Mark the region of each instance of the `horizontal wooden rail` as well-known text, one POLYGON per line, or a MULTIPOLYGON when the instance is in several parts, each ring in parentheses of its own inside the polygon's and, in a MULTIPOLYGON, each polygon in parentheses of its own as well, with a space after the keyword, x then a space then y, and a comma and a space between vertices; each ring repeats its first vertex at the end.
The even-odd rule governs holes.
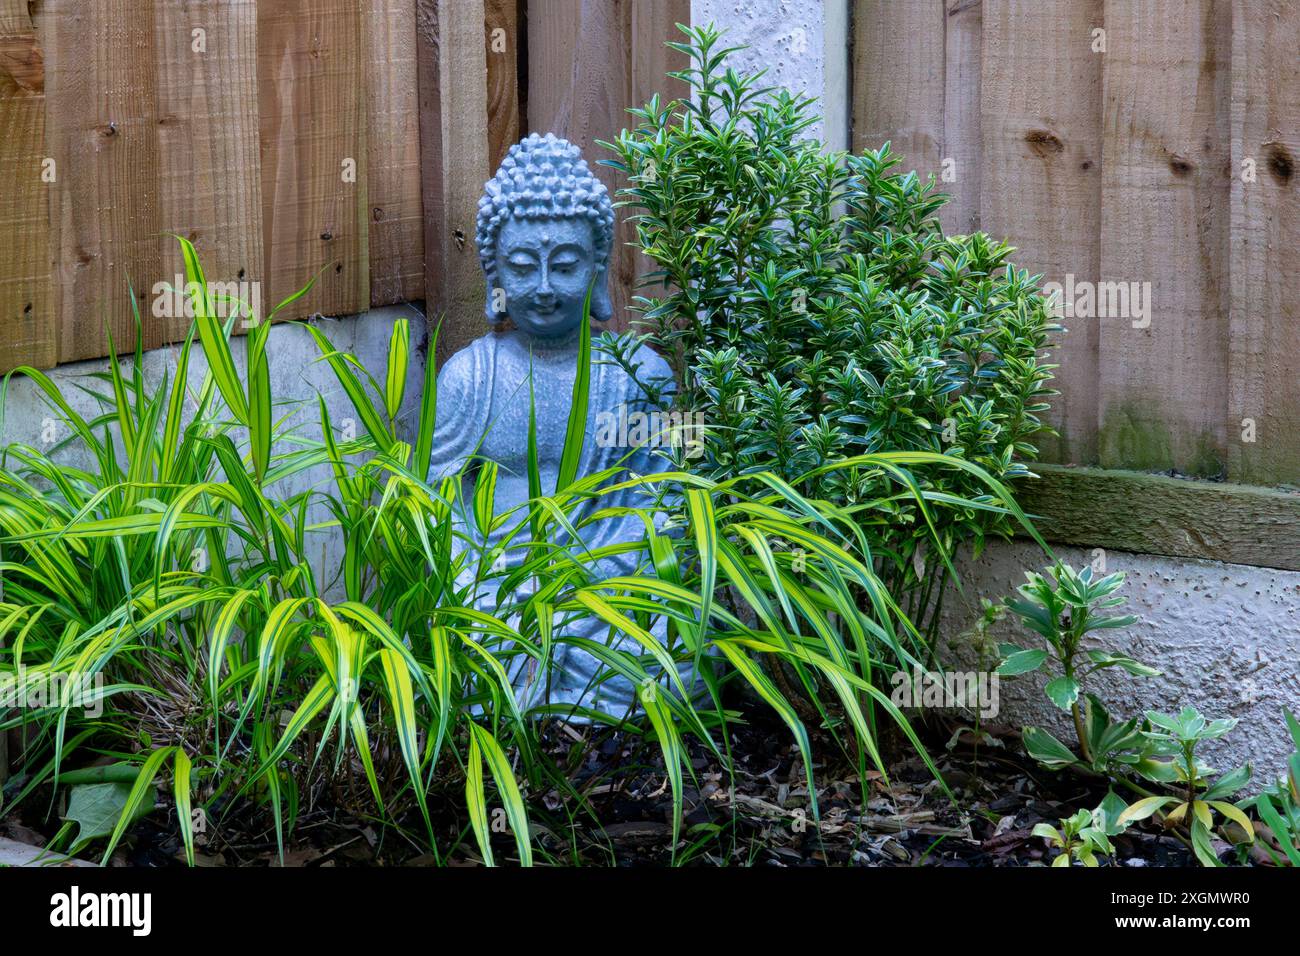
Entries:
POLYGON ((1051 542, 1300 571, 1300 493, 1126 471, 1042 465, 1034 467, 1039 479, 1021 482, 1020 505, 1037 517, 1040 531, 1051 542))

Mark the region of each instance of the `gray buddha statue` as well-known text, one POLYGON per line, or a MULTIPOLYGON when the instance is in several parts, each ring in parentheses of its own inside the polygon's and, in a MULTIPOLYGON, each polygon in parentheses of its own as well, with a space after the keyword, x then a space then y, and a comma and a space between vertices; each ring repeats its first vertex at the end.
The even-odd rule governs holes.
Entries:
MULTIPOLYGON (((496 576, 480 577, 481 562, 523 518, 523 512, 486 537, 478 529, 470 507, 479 470, 487 459, 498 464, 495 511, 500 515, 529 501, 527 466, 531 374, 542 490, 548 494, 555 489, 572 398, 586 293, 591 286, 591 317, 600 322, 611 318, 608 275, 615 216, 606 188, 593 176, 575 145, 552 135, 532 135, 511 148, 479 203, 476 240, 487 283, 487 319, 496 326, 507 316, 514 328, 489 332, 452 356, 438 374, 437 424, 429 469, 431 481, 459 474, 463 492, 456 522, 458 549, 469 558, 462 583, 470 583, 477 607, 495 608, 500 572, 523 562, 525 532, 494 560, 496 576)), ((562 635, 579 636, 644 655, 640 646, 594 617, 556 619, 554 659, 548 674, 539 674, 536 661, 521 655, 511 676, 520 707, 592 708, 620 717, 638 705, 637 688, 624 678, 604 679, 606 671, 591 654, 557 640, 562 635)), ((638 381, 618 364, 593 361, 590 376, 588 422, 578 474, 587 476, 617 465, 639 475, 664 471, 669 462, 649 447, 631 448, 597 439, 597 422, 646 407, 648 399, 638 381)), ((646 531, 641 519, 634 515, 599 519, 583 529, 581 545, 591 550, 620 542, 644 542, 646 531)), ((644 547, 596 561, 591 571, 600 577, 643 572, 651 566, 644 547)), ((669 379, 668 365, 644 345, 630 357, 642 382, 669 379)), ((629 491, 605 496, 586 509, 650 504, 645 493, 629 491)), ((664 641, 662 619, 653 633, 664 641)))

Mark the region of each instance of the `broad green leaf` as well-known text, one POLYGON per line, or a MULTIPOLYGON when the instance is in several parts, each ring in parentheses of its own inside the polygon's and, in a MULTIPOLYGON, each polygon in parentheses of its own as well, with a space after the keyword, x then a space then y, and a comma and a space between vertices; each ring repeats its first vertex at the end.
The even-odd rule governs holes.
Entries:
POLYGON ((1060 676, 1047 683, 1044 689, 1046 694, 1053 704, 1062 710, 1068 711, 1077 700, 1080 692, 1080 685, 1075 679, 1064 676, 1060 676))
POLYGON ((1004 660, 997 669, 997 673, 1002 676, 1015 676, 1035 671, 1047 660, 1048 655, 1046 651, 1041 649, 1026 649, 1016 651, 1004 660))
MULTIPOLYGON (((132 784, 120 782, 106 782, 71 786, 68 808, 62 819, 78 823, 76 842, 81 843, 111 835, 128 803, 132 792, 132 784)), ((131 822, 149 814, 155 801, 141 801, 134 809, 131 822)))
POLYGON ((1124 825, 1146 819, 1170 804, 1178 802, 1177 798, 1173 797, 1153 796, 1141 799, 1128 806, 1119 816, 1116 821, 1116 825, 1124 825))
MULTIPOLYGON (((1254 839, 1254 829, 1249 819, 1243 811, 1233 804, 1226 801, 1208 801, 1210 807, 1216 810, 1221 814, 1239 825, 1244 831, 1251 843, 1254 839)), ((1205 801, 1198 801, 1202 805, 1205 801)))
POLYGON ((1032 835, 1046 839, 1053 843, 1053 845, 1060 846, 1064 846, 1064 839, 1060 832, 1053 826, 1045 822, 1036 824, 1031 831, 1032 835))
POLYGON ((1191 825, 1191 840, 1194 853, 1203 866, 1215 868, 1223 867, 1214 850, 1210 830, 1198 817, 1191 825))
POLYGON ((1025 727, 1023 731, 1023 741, 1027 751, 1032 758, 1048 769, 1054 770, 1061 769, 1075 763, 1079 760, 1073 752, 1048 732, 1036 727, 1025 727))

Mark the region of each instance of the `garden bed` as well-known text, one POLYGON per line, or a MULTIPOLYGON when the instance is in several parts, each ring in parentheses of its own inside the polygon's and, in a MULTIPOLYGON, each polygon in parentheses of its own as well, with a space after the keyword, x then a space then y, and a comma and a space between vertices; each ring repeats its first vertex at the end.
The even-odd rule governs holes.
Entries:
MULTIPOLYGON (((692 747, 691 765, 695 778, 684 786, 685 816, 676 863, 699 866, 824 866, 1018 867, 1047 865, 1056 854, 1031 832, 1037 823, 1054 824, 1080 806, 1097 806, 1107 789, 1072 775, 1047 772, 1022 756, 1018 732, 994 725, 977 731, 951 722, 929 728, 924 735, 956 800, 948 800, 918 757, 902 760, 887 782, 878 771, 868 771, 864 780, 846 764, 817 766, 820 824, 813 820, 799 760, 779 722, 761 717, 733 731, 734 779, 704 748, 692 747)), ((639 768, 645 749, 623 734, 601 734, 573 781, 586 793, 597 820, 564 817, 554 792, 530 800, 539 863, 631 866, 672 864, 672 796, 661 768, 639 768)), ((304 811, 283 856, 283 866, 432 866, 436 860, 394 829, 358 816, 344 791, 318 793, 316 805, 304 811)), ((281 866, 269 813, 243 812, 224 818, 198 837, 198 866, 281 866)), ((170 813, 161 810, 139 822, 129 843, 115 853, 110 866, 182 867, 186 857, 170 813)), ((1117 853, 1102 866, 1194 866, 1191 852, 1173 836, 1131 829, 1113 840, 1117 853)), ((33 818, 45 801, 33 800, 24 814, 0 824, 0 835, 32 846, 45 844, 59 826, 33 818)), ((461 813, 452 797, 442 813, 430 802, 440 835, 454 841, 461 813)), ((483 862, 472 840, 464 840, 440 862, 446 865, 477 866, 483 862)), ((509 834, 493 839, 499 858, 510 859, 509 834)), ((560 750, 571 735, 557 730, 548 737, 560 750)), ((834 752, 829 740, 816 742, 820 753, 834 752)))

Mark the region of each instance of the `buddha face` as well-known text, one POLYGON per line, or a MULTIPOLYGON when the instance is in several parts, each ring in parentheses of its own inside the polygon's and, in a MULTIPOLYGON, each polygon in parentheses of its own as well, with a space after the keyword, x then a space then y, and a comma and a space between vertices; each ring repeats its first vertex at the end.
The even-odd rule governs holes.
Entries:
POLYGON ((505 293, 506 312, 517 328, 528 334, 543 338, 562 337, 578 328, 583 316, 583 305, 589 285, 600 269, 597 263, 592 225, 586 217, 522 219, 512 216, 501 226, 497 239, 496 261, 498 281, 505 293))

